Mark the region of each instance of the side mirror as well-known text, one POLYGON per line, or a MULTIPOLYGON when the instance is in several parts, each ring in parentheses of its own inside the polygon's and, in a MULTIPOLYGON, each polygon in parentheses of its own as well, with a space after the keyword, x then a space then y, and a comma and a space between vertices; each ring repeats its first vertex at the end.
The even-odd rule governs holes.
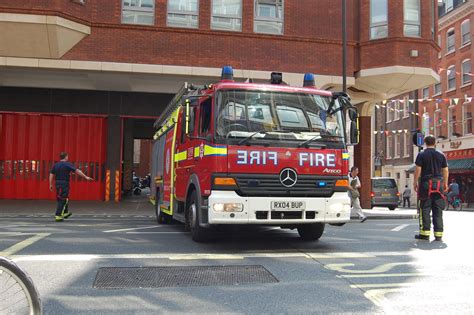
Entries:
POLYGON ((347 109, 348 114, 351 121, 357 121, 358 117, 358 113, 356 108, 352 107, 351 107, 347 109))
POLYGON ((359 134, 358 123, 355 121, 351 121, 350 126, 350 143, 353 145, 357 145, 359 142, 359 134))

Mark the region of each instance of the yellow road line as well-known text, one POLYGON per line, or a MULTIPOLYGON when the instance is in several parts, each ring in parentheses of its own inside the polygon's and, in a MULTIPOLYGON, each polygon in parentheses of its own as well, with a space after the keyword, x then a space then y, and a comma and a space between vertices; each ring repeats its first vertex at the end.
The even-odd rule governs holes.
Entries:
POLYGON ((0 256, 3 256, 8 257, 15 254, 16 253, 31 245, 48 236, 52 234, 50 233, 39 233, 10 247, 0 252, 0 256))

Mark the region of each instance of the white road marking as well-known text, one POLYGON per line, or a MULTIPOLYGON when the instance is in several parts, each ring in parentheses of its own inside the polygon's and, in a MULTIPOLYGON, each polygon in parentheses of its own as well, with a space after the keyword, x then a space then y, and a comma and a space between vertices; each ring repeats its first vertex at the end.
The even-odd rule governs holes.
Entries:
POLYGON ((38 233, 33 236, 14 245, 0 252, 0 256, 3 256, 8 257, 16 253, 46 237, 52 234, 50 233, 38 233))
POLYGON ((121 232, 137 230, 144 229, 148 229, 161 227, 158 225, 152 225, 154 226, 149 226, 133 228, 119 229, 103 231, 105 233, 121 232))
POLYGON ((349 286, 352 288, 357 288, 361 289, 368 288, 380 288, 399 287, 406 287, 421 286, 420 283, 380 283, 378 284, 357 284, 349 286))
POLYGON ((359 274, 341 275, 337 275, 338 278, 376 278, 381 277, 379 278, 388 277, 405 277, 426 276, 430 276, 435 274, 419 273, 382 273, 380 274, 359 274))
POLYGON ((189 232, 181 231, 169 231, 171 232, 166 231, 160 232, 161 231, 151 232, 143 232, 134 231, 130 232, 126 232, 126 234, 184 234, 189 232))
POLYGON ((395 267, 405 265, 412 265, 416 263, 412 262, 401 262, 399 263, 389 263, 380 265, 372 269, 364 270, 366 269, 362 270, 346 269, 345 267, 355 266, 353 265, 355 264, 351 263, 331 264, 325 265, 325 268, 342 273, 355 274, 377 274, 384 273, 388 271, 389 271, 395 267))
POLYGON ((398 226, 392 229, 391 231, 396 231, 396 232, 400 231, 405 228, 409 226, 409 224, 405 224, 398 226))

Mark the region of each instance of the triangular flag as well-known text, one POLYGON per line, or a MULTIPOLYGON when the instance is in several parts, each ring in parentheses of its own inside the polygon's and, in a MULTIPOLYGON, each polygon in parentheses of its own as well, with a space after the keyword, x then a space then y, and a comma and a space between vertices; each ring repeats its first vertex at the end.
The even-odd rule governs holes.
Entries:
POLYGON ((457 105, 459 101, 459 98, 453 98, 454 105, 457 105))
POLYGON ((411 99, 408 101, 412 104, 414 104, 414 101, 415 100, 411 99))
POLYGON ((467 99, 467 102, 471 102, 472 101, 472 97, 467 97, 466 101, 467 99))

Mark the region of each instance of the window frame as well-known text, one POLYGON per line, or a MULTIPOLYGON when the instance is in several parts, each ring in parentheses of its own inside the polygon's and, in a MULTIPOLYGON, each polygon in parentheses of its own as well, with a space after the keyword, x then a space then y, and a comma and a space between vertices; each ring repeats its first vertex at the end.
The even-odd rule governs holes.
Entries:
POLYGON ((389 36, 388 19, 388 0, 384 0, 386 4, 385 21, 379 22, 372 22, 373 14, 372 16, 373 8, 373 4, 375 0, 370 0, 369 15, 369 40, 376 40, 386 38, 389 36), (380 28, 381 27, 386 27, 387 31, 385 36, 381 36, 373 37, 372 34, 372 30, 376 28, 380 28))
POLYGON ((199 28, 199 16, 200 4, 200 0, 196 0, 197 2, 197 8, 196 12, 192 11, 181 11, 171 10, 170 7, 170 1, 177 1, 175 0, 167 0, 167 13, 166 15, 167 27, 184 28, 195 29, 199 28), (197 18, 197 23, 195 27, 194 26, 170 25, 169 15, 171 14, 187 16, 196 16, 197 18))
POLYGON ((390 107, 391 103, 392 102, 387 102, 385 109, 386 111, 386 123, 388 123, 392 122, 392 118, 390 112, 392 112, 391 105, 390 107))
POLYGON ((424 100, 428 99, 430 94, 430 90, 429 87, 426 87, 422 89, 422 96, 424 100), (427 92, 425 95, 425 91, 427 92))
POLYGON ((470 74, 473 74, 472 73, 472 68, 471 59, 470 58, 464 59, 461 63, 461 83, 463 87, 472 83, 472 78, 470 74), (470 70, 467 75, 464 71, 464 64, 466 63, 469 62, 470 68, 470 70), (464 80, 465 76, 469 79, 466 81, 464 80))
POLYGON ((450 28, 446 33, 446 55, 455 52, 456 48, 456 41, 455 39, 456 33, 454 28, 450 28), (452 46, 450 46, 450 37, 452 36, 452 46), (449 35, 452 31, 452 34, 451 36, 449 35))
POLYGON ((445 11, 447 13, 453 10, 454 8, 454 1, 452 0, 446 0, 446 4, 445 11))
POLYGON ((400 101, 398 100, 395 101, 394 116, 393 121, 397 121, 401 119, 400 110, 400 101))
MULTIPOLYGON (((257 7, 258 7, 257 3, 262 0, 254 0, 254 33, 260 34, 277 35, 282 35, 284 34, 284 30, 285 22, 284 24, 285 10, 285 0, 281 0, 281 17, 279 18, 263 17, 257 16, 257 7), (281 23, 281 33, 274 33, 257 31, 256 26, 257 22, 268 22, 281 23)), ((278 12, 278 3, 276 6, 276 12, 278 12)), ((276 0, 274 1, 278 1, 280 0, 276 0)))
POLYGON ((393 146, 392 135, 388 134, 386 138, 386 156, 385 154, 386 159, 392 159, 391 149, 393 146))
POLYGON ((441 82, 434 84, 433 89, 433 94, 434 92, 433 96, 441 95, 442 93, 442 86, 441 82), (439 87, 439 91, 438 92, 436 87, 439 87))
POLYGON ((452 65, 447 68, 446 78, 447 76, 447 92, 456 90, 456 69, 455 65, 452 65), (455 81, 454 82, 454 87, 450 87, 451 80, 455 81), (452 73, 453 77, 451 79, 450 77, 452 73))
POLYGON ((236 32, 242 32, 243 12, 243 0, 239 0, 240 2, 240 16, 236 15, 220 14, 214 14, 213 12, 214 4, 216 0, 212 0, 211 3, 211 8, 210 17, 211 19, 210 24, 210 28, 213 30, 223 31, 236 32), (238 19, 239 21, 240 19, 240 29, 236 30, 237 29, 232 29, 216 28, 215 24, 213 24, 213 18, 215 17, 220 18, 224 18, 234 20, 238 19))
POLYGON ((470 22, 470 18, 466 19, 462 22, 460 28, 461 32, 461 48, 462 48, 471 44, 471 35, 470 22), (468 25, 467 30, 467 32, 463 32, 463 26, 467 25, 466 24, 468 25), (465 35, 469 35, 468 38, 468 39, 465 43, 464 40, 465 35))
POLYGON ((407 37, 421 37, 421 4, 420 0, 404 0, 404 4, 403 2, 404 7, 403 12, 404 10, 404 36, 407 37), (407 11, 407 2, 409 2, 410 1, 416 1, 418 9, 417 11, 418 15, 418 21, 410 21, 406 19, 407 11), (416 35, 411 35, 407 34, 406 29, 407 26, 417 26, 418 28, 418 34, 416 35))
POLYGON ((404 157, 409 157, 411 153, 410 151, 412 150, 412 146, 410 134, 409 132, 404 132, 404 143, 404 157))
POLYGON ((442 120, 440 124, 439 122, 440 118, 441 118, 441 113, 442 115, 441 109, 436 109, 434 112, 434 134, 436 138, 442 135, 442 120))
POLYGON ((422 126, 421 130, 427 135, 431 133, 430 130, 431 126, 430 125, 430 116, 428 112, 424 112, 422 116, 422 126), (427 124, 425 123, 426 121, 427 123, 427 124), (425 128, 426 127, 428 128, 425 128))
POLYGON ((456 124, 455 120, 456 118, 455 111, 455 107, 454 105, 450 105, 447 110, 448 110, 447 115, 447 122, 448 134, 448 138, 451 138, 455 132, 456 130, 456 124))
POLYGON ((403 118, 409 118, 410 116, 410 102, 408 97, 406 97, 404 98, 403 111, 403 118))
MULTIPOLYGON (((155 9, 156 5, 154 0, 152 0, 152 8, 144 8, 140 6, 140 7, 125 6, 125 1, 127 0, 122 0, 121 13, 121 24, 136 25, 148 25, 152 26, 155 25, 156 16, 156 12, 155 9), (124 19, 124 12, 129 12, 148 13, 152 13, 152 15, 153 19, 151 24, 145 23, 141 23, 133 22, 135 23, 125 22, 124 19)), ((137 0, 141 2, 143 0, 137 0)))
POLYGON ((472 112, 472 106, 471 102, 464 102, 462 105, 462 122, 463 135, 472 135, 473 133, 473 128, 472 123, 473 119, 472 112), (471 113, 471 117, 470 118, 466 118, 467 107, 470 106, 471 106, 471 110, 469 112, 471 113), (469 132, 467 132, 467 125, 470 120, 471 131, 469 132))
POLYGON ((401 156, 401 151, 402 147, 401 142, 401 133, 396 133, 394 136, 394 142, 395 140, 394 147, 394 158, 400 158, 401 156))

